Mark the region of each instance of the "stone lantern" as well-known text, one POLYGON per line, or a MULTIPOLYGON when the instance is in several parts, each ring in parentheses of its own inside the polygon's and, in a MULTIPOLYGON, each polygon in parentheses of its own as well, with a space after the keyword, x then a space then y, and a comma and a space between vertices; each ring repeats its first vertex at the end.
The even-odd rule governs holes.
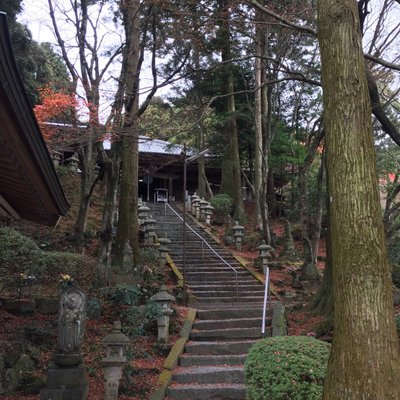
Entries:
POLYGON ((70 158, 69 161, 69 169, 75 173, 79 172, 78 171, 79 162, 79 158, 77 156, 75 152, 70 158))
POLYGON ((145 239, 144 241, 145 245, 151 245, 155 244, 155 240, 156 234, 155 230, 156 228, 156 222, 157 222, 154 218, 153 220, 151 215, 149 215, 149 218, 145 220, 144 221, 143 223, 145 231, 145 239))
POLYGON ((163 315, 157 319, 158 333, 158 343, 168 343, 169 337, 169 323, 170 315, 172 315, 173 311, 171 308, 171 304, 175 301, 175 297, 169 294, 166 290, 166 286, 162 285, 159 292, 152 296, 149 300, 155 302, 162 308, 163 315))
POLYGON ((104 377, 106 382, 105 389, 105 400, 118 400, 118 390, 119 382, 122 376, 122 366, 127 362, 126 353, 126 348, 130 341, 128 337, 121 332, 121 321, 115 321, 113 327, 113 331, 102 340, 103 345, 106 351, 106 355, 102 360, 104 367, 104 377))
POLYGON ((158 241, 160 245, 158 249, 159 251, 160 261, 160 265, 162 266, 165 264, 166 258, 167 255, 169 250, 168 248, 168 244, 171 243, 171 240, 167 238, 158 238, 158 241))
POLYGON ((141 206, 138 209, 138 213, 139 225, 142 225, 144 222, 149 216, 150 208, 143 202, 141 206))
POLYGON ((204 198, 200 200, 200 221, 205 221, 206 217, 205 212, 205 208, 208 204, 208 203, 204 198))
POLYGON ((193 197, 192 200, 192 212, 193 216, 195 216, 198 220, 200 217, 200 196, 199 198, 196 194, 196 197, 193 197))
POLYGON ((57 151, 53 151, 52 153, 51 151, 51 157, 54 167, 60 166, 59 165, 62 157, 62 153, 57 151))
POLYGON ((234 233, 233 235, 235 239, 236 249, 239 251, 241 251, 242 236, 244 235, 244 227, 240 225, 239 224, 237 220, 234 227, 233 225, 233 229, 234 233))
POLYGON ((211 225, 211 217, 213 213, 214 207, 209 204, 205 207, 205 219, 206 225, 211 225))
POLYGON ((262 264, 262 268, 265 274, 265 272, 268 264, 268 260, 271 256, 270 252, 273 252, 274 250, 271 246, 267 245, 264 240, 263 240, 261 245, 258 247, 259 251, 259 257, 261 261, 262 264))

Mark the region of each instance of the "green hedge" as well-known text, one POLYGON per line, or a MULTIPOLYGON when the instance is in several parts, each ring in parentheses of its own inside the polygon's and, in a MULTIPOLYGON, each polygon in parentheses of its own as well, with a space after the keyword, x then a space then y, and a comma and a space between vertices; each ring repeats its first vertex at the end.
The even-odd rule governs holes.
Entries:
POLYGON ((286 336, 284 337, 273 337, 258 341, 250 350, 245 363, 245 378, 248 400, 258 400, 262 399, 275 400, 320 400, 323 392, 323 385, 330 348, 329 344, 310 337, 296 336, 286 336))
POLYGON ((0 228, 0 290, 7 290, 7 294, 19 297, 24 286, 26 277, 31 276, 35 278, 35 283, 46 284, 58 283, 61 274, 68 274, 73 277, 84 268, 85 260, 82 255, 64 252, 52 252, 42 251, 33 240, 12 229, 6 228, 0 228))

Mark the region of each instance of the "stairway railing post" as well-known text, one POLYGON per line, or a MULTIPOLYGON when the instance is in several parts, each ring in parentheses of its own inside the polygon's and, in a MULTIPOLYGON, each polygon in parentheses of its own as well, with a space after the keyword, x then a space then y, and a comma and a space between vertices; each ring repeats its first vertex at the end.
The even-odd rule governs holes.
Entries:
POLYGON ((265 286, 264 297, 263 308, 262 327, 261 331, 263 339, 265 336, 266 314, 266 310, 268 297, 269 287, 269 267, 267 266, 265 270, 265 286))

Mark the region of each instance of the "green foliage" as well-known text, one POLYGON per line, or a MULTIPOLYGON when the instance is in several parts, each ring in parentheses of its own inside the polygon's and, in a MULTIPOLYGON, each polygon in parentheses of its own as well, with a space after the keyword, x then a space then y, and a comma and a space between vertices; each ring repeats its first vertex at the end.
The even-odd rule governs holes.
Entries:
POLYGON ((85 260, 83 256, 76 254, 64 252, 47 252, 40 249, 33 240, 25 236, 14 230, 6 228, 0 228, 0 291, 6 289, 15 297, 20 297, 29 283, 40 283, 44 284, 57 282, 61 274, 75 275, 84 268, 85 260))
POLYGON ((283 168, 287 165, 291 164, 300 165, 304 160, 306 151, 305 146, 301 145, 300 141, 290 135, 287 129, 283 123, 278 123, 277 132, 272 142, 271 147, 271 166, 274 170, 279 171, 283 166, 283 168))
POLYGON ((121 305, 125 305, 134 306, 139 304, 140 299, 142 295, 142 289, 137 285, 132 285, 122 284, 115 287, 111 289, 110 297, 113 302, 115 306, 121 305))
POLYGON ((162 311, 161 307, 157 304, 153 302, 150 302, 143 306, 133 306, 128 308, 121 313, 121 317, 123 328, 123 332, 127 335, 132 338, 145 335, 147 333, 152 333, 156 332, 157 326, 157 318, 162 316, 162 311))
POLYGON ((218 194, 211 198, 210 204, 214 207, 213 216, 213 222, 218 225, 227 222, 231 213, 233 212, 233 208, 234 204, 233 199, 229 196, 225 194, 218 194))
POLYGON ((400 244, 398 240, 393 240, 395 241, 392 241, 387 244, 389 260, 390 260, 392 267, 392 279, 393 283, 396 287, 400 288, 400 244))
POLYGON ((397 314, 395 317, 397 331, 399 335, 400 333, 400 314, 397 314))
POLYGON ((245 363, 245 378, 248 400, 258 400, 262 399, 275 400, 321 400, 323 387, 330 348, 329 344, 310 337, 292 336, 282 336, 269 338, 259 341, 251 348, 245 363))

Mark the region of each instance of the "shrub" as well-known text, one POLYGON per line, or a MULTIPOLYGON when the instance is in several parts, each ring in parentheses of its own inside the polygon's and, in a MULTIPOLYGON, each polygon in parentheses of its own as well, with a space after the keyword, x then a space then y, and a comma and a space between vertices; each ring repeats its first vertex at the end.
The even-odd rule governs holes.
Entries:
POLYGON ((127 309, 122 312, 121 316, 123 328, 123 332, 130 337, 134 338, 138 336, 142 336, 148 333, 153 333, 157 331, 157 318, 163 315, 161 307, 157 304, 153 302, 150 302, 143 306, 134 306, 127 309))
POLYGON ((108 288, 108 296, 115 306, 121 305, 125 305, 134 306, 139 304, 142 294, 141 288, 137 285, 120 284, 112 288, 108 288))
POLYGON ((0 290, 5 289, 9 290, 11 294, 16 297, 20 297, 26 287, 36 283, 47 284, 53 284, 58 282, 59 277, 62 273, 72 275, 76 275, 77 271, 82 271, 86 261, 82 255, 64 252, 52 252, 42 251, 33 240, 25 236, 14 230, 7 228, 0 228, 0 290))
POLYGON ((399 314, 395 316, 396 327, 397 329, 397 333, 400 334, 400 314, 399 314))
POLYGON ((258 341, 250 350, 245 363, 245 378, 248 400, 258 400, 262 399, 277 400, 320 400, 322 396, 323 385, 330 348, 329 344, 310 337, 294 336, 278 336, 258 341))
POLYGON ((398 240, 394 241, 392 241, 388 243, 387 248, 388 246, 388 253, 389 259, 392 265, 392 279, 393 283, 396 287, 400 288, 400 244, 398 240))
POLYGON ((219 194, 211 198, 210 204, 214 207, 213 216, 213 222, 218 225, 221 225, 227 222, 231 213, 232 213, 234 204, 233 199, 229 196, 225 194, 219 194))

